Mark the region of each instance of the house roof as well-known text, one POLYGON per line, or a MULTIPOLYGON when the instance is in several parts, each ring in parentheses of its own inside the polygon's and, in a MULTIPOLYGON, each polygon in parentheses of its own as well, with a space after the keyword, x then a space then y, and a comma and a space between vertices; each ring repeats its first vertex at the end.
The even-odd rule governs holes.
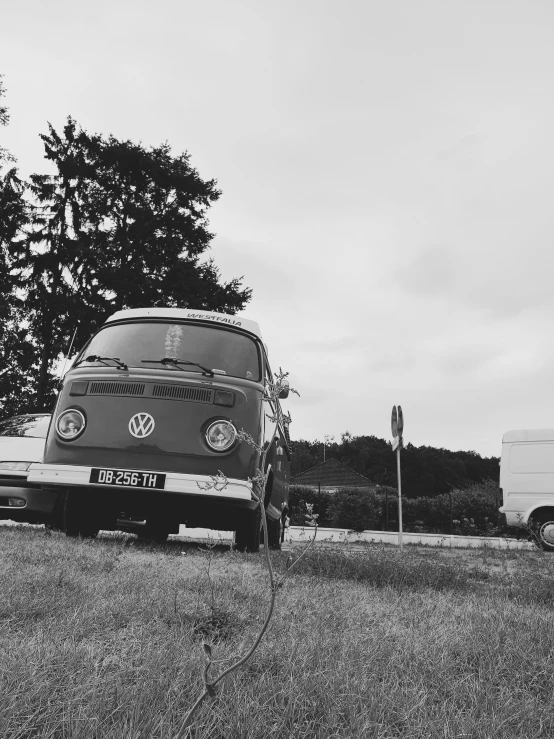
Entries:
POLYGON ((370 487, 374 485, 368 478, 361 474, 354 471, 334 458, 330 458, 324 462, 317 465, 291 478, 292 484, 309 485, 321 485, 327 487, 370 487))

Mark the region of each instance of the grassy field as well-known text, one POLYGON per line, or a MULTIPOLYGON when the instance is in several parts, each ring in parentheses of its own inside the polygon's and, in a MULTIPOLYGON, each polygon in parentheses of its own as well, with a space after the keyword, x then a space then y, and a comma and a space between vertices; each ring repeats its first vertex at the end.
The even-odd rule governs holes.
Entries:
MULTIPOLYGON (((190 736, 200 739, 403 737, 424 739, 554 737, 554 558, 537 552, 406 549, 402 555, 395 549, 374 546, 361 555, 315 549, 284 584, 270 628, 250 663, 226 680, 216 699, 202 707, 190 736)), ((4 739, 159 739, 171 739, 201 689, 202 640, 211 641, 215 657, 228 658, 247 649, 262 620, 269 595, 262 555, 237 554, 222 546, 203 553, 197 546, 174 543, 164 548, 140 547, 131 537, 77 542, 41 529, 1 528, 0 533, 1 570, 0 633, 0 736, 4 739)), ((274 558, 282 572, 290 555, 284 551, 274 558)))

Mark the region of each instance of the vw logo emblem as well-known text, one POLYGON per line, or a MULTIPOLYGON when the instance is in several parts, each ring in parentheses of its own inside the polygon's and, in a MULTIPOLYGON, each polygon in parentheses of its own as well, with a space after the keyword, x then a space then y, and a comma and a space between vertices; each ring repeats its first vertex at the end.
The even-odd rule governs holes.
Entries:
POLYGON ((140 439, 149 436, 155 428, 155 422, 153 417, 149 413, 138 413, 131 417, 128 428, 132 436, 140 439))

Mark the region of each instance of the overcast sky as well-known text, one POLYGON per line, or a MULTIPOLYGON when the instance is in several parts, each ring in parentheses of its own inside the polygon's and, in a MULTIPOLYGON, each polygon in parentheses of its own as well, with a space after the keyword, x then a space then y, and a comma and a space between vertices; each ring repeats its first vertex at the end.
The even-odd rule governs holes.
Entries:
POLYGON ((554 5, 551 0, 297 0, 108 1, 1 0, 0 73, 4 73, 11 123, 1 142, 18 158, 22 175, 46 170, 39 136, 49 121, 59 129, 70 114, 87 130, 154 145, 168 140, 175 154, 187 151, 203 179, 216 178, 224 194, 210 211, 210 229, 216 233, 211 252, 225 280, 242 275, 255 294, 243 314, 260 322, 273 367, 283 366, 301 395, 284 403, 293 418, 291 437, 313 439, 346 431, 389 439, 391 407, 401 403, 405 417, 405 440, 415 444, 476 451, 485 456, 500 455, 502 434, 508 429, 554 427, 553 253, 554 213, 554 5))

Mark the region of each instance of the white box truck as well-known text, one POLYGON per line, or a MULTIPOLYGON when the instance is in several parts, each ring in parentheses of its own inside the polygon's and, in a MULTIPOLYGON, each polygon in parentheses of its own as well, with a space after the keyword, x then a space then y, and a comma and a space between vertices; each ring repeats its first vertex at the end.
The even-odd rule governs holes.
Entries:
POLYGON ((554 429, 538 429, 536 430, 510 430, 503 435, 500 468, 500 486, 503 497, 503 504, 499 509, 506 517, 506 524, 511 527, 530 527, 535 531, 543 549, 554 551, 554 429))

